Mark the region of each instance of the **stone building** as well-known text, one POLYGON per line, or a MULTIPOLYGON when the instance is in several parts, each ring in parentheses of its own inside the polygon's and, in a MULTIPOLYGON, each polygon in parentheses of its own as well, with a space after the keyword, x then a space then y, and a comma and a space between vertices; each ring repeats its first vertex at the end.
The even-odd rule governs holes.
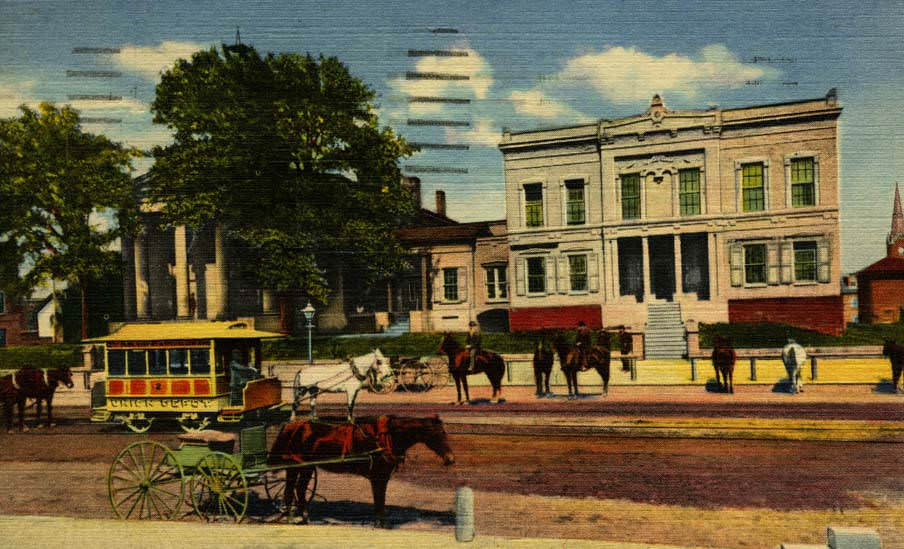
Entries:
POLYGON ((866 323, 888 323, 902 321, 904 308, 904 218, 899 191, 896 184, 891 229, 886 240, 887 252, 886 256, 857 273, 859 308, 859 321, 866 323))
POLYGON ((510 264, 514 276, 510 316, 511 328, 573 327, 580 319, 592 326, 625 324, 647 332, 648 348, 656 345, 655 331, 662 330, 661 346, 679 348, 684 342, 669 341, 666 333, 688 320, 710 322, 771 320, 835 332, 843 328, 840 294, 839 187, 837 121, 842 109, 833 89, 823 98, 731 109, 669 110, 659 96, 654 96, 648 110, 640 115, 576 126, 504 133, 500 146, 504 160, 510 264))

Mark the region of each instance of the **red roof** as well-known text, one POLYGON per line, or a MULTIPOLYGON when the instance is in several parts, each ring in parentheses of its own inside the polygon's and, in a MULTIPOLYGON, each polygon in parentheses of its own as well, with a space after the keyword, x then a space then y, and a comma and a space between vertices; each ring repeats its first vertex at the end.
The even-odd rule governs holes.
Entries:
POLYGON ((867 275, 900 274, 904 276, 904 258, 890 257, 886 257, 865 268, 857 273, 858 278, 867 275))
POLYGON ((481 222, 465 223, 454 225, 427 227, 409 227, 400 229, 395 232, 396 236, 404 243, 409 245, 422 244, 437 244, 474 241, 479 237, 485 237, 492 236, 489 229, 488 222, 482 220, 481 222))

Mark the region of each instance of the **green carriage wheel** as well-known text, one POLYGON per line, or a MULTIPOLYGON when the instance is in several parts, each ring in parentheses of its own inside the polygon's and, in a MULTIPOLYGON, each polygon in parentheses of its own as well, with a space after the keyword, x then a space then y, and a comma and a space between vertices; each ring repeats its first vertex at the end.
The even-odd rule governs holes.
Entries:
POLYGON ((109 470, 107 480, 109 500, 116 516, 122 519, 170 519, 177 515, 184 497, 183 472, 172 451, 162 444, 147 440, 133 443, 125 447, 114 459, 109 470))
POLYGON ((249 493, 247 480, 237 460, 232 455, 220 452, 211 452, 203 457, 196 466, 190 485, 191 500, 197 514, 209 521, 224 519, 239 522, 243 519, 248 507, 249 493))
MULTIPOLYGON (((284 504, 286 481, 282 470, 269 470, 263 474, 262 481, 266 495, 274 507, 281 512, 286 512, 284 504)), ((306 502, 310 502, 316 494, 317 482, 318 482, 317 469, 311 466, 312 472, 305 494, 305 498, 306 502)))

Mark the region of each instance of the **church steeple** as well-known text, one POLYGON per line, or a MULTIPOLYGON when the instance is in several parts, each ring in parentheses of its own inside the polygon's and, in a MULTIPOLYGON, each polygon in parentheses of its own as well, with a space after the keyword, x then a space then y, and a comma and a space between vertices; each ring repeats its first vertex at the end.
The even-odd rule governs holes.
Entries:
POLYGON ((904 257, 904 212, 902 208, 900 195, 898 186, 896 183, 891 229, 887 239, 888 253, 888 257, 904 257))

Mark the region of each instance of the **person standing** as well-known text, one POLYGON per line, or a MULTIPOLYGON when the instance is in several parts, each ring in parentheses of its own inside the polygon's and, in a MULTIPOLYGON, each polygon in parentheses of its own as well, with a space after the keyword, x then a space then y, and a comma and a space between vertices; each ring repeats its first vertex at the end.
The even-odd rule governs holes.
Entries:
POLYGON ((632 371, 634 358, 628 357, 633 351, 633 346, 632 335, 626 331, 626 328, 623 324, 619 329, 619 337, 622 368, 623 371, 628 372, 632 371))
POLYGON ((477 372, 477 360, 481 347, 481 333, 479 325, 476 321, 470 321, 466 344, 466 348, 469 352, 469 367, 468 372, 469 374, 477 372))

